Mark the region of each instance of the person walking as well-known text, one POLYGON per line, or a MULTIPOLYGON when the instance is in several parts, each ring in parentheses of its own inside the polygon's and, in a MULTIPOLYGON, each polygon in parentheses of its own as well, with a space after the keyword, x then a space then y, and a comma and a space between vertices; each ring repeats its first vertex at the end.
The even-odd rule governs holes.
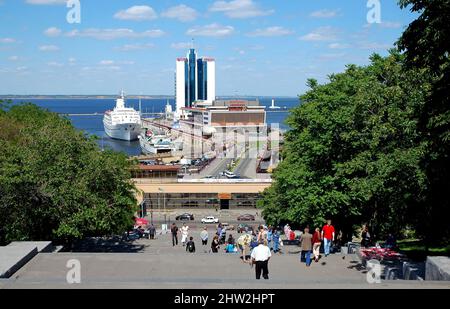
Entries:
POLYGON ((275 228, 274 228, 272 233, 273 251, 274 253, 278 253, 280 251, 279 246, 280 248, 280 232, 275 228))
POLYGON ((269 276, 268 263, 271 257, 271 254, 270 250, 266 245, 264 240, 260 239, 256 248, 254 248, 251 254, 252 264, 256 265, 255 269, 256 275, 256 280, 260 280, 261 275, 261 271, 264 279, 268 280, 269 276))
POLYGON ((259 232, 257 238, 258 243, 260 240, 267 241, 267 233, 263 226, 260 226, 259 228, 259 232))
POLYGON ((322 239, 324 242, 324 252, 326 257, 330 254, 330 250, 331 244, 334 241, 335 237, 335 229, 333 225, 332 226, 332 221, 329 219, 322 229, 322 234, 321 232, 322 239))
POLYGON ((185 246, 186 245, 189 234, 189 227, 185 224, 183 222, 183 225, 181 229, 182 240, 181 241, 183 246, 185 246))
POLYGON ((152 223, 151 226, 149 228, 149 235, 151 240, 153 240, 155 238, 156 230, 155 226, 152 223))
POLYGON ((321 239, 320 228, 316 228, 312 239, 313 249, 313 253, 315 262, 318 262, 319 260, 320 255, 321 239))
POLYGON ((247 255, 247 253, 250 253, 250 244, 252 240, 252 239, 251 235, 247 234, 243 234, 238 238, 237 243, 241 252, 242 261, 245 263, 250 259, 250 255, 247 255))
POLYGON ((186 252, 193 253, 195 253, 195 244, 193 240, 193 237, 190 237, 190 239, 186 244, 186 252))
POLYGON ((306 262, 306 266, 309 267, 311 263, 312 240, 313 236, 309 233, 309 229, 307 226, 304 230, 304 232, 300 237, 301 249, 301 253, 300 260, 306 262))
POLYGON ((173 246, 177 246, 178 244, 178 232, 179 230, 176 224, 174 223, 173 223, 171 228, 172 240, 173 246))
POLYGON ((218 235, 215 235, 211 243, 211 249, 212 253, 218 253, 219 247, 219 240, 218 235))
POLYGON ((270 248, 272 251, 273 245, 273 241, 272 243, 273 237, 273 228, 269 225, 267 232, 267 238, 269 250, 270 248))
POLYGON ((367 225, 363 225, 361 236, 361 246, 362 248, 366 248, 370 246, 371 238, 371 236, 368 229, 367 225))
POLYGON ((202 246, 207 246, 209 235, 207 229, 207 227, 205 227, 200 234, 200 237, 202 241, 202 246))

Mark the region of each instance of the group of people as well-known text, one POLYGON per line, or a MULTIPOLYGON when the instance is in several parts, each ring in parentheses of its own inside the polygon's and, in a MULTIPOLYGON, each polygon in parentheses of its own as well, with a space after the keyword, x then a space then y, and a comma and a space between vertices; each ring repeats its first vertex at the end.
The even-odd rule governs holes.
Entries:
MULTIPOLYGON (((231 233, 226 241, 226 228, 219 224, 210 244, 210 252, 214 253, 218 253, 222 244, 225 244, 225 253, 235 253, 240 249, 244 263, 249 263, 251 267, 255 266, 256 279, 260 279, 262 274, 263 279, 268 279, 269 272, 268 267, 269 261, 273 253, 280 253, 280 248, 283 244, 280 231, 274 227, 270 227, 261 226, 250 234, 242 234, 236 242, 231 233)), ((301 249, 300 260, 305 263, 308 268, 311 264, 312 260, 318 262, 320 258, 320 249, 323 243, 325 257, 330 254, 331 244, 335 239, 336 233, 331 221, 327 219, 327 223, 321 228, 316 228, 311 235, 309 227, 306 227, 300 237, 299 242, 301 249)), ((189 235, 189 227, 185 224, 179 229, 175 223, 173 223, 171 229, 173 247, 178 245, 178 235, 181 234, 181 244, 186 247, 186 251, 192 253, 196 251, 193 237, 189 235)), ((206 227, 200 232, 200 237, 205 254, 209 239, 209 233, 206 227)), ((291 239, 293 233, 289 225, 285 225, 284 232, 287 239, 291 239)))
MULTIPOLYGON (((226 228, 219 224, 216 232, 212 238, 210 248, 210 252, 214 253, 218 253, 222 244, 226 245, 225 246, 225 252, 230 253, 236 252, 235 241, 232 235, 230 233, 228 240, 224 241, 226 237, 226 228)), ((174 222, 171 227, 172 243, 174 247, 178 245, 178 235, 181 234, 181 241, 182 245, 186 247, 186 251, 193 253, 195 252, 195 245, 193 237, 189 236, 190 231, 188 226, 184 223, 180 229, 174 222)), ((202 244, 202 248, 204 248, 204 252, 207 252, 206 247, 207 249, 209 238, 209 232, 206 226, 200 233, 200 237, 202 244)))
POLYGON ((318 226, 311 235, 309 226, 305 227, 304 232, 300 235, 300 244, 301 250, 300 261, 305 262, 307 267, 308 267, 312 264, 311 253, 315 262, 318 262, 320 258, 320 249, 323 243, 325 258, 330 254, 331 245, 335 241, 336 235, 335 229, 332 224, 331 220, 327 220, 327 223, 322 227, 322 231, 318 226))

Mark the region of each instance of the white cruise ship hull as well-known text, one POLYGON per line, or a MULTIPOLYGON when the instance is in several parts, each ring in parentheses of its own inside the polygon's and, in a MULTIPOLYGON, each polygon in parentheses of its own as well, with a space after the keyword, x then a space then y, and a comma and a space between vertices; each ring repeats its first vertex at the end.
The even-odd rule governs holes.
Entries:
POLYGON ((128 124, 124 123, 125 124, 110 125, 106 123, 104 123, 104 127, 105 131, 106 134, 113 139, 128 141, 133 141, 137 140, 141 132, 141 127, 139 124, 133 123, 128 124))

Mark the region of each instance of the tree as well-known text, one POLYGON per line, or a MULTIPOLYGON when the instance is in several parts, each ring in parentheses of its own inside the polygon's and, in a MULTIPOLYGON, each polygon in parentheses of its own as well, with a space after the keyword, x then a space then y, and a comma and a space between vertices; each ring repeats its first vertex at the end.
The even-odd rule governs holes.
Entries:
POLYGON ((369 222, 377 234, 396 232, 412 221, 409 206, 421 202, 427 183, 419 164, 422 158, 424 146, 417 128, 417 116, 423 107, 424 98, 429 91, 428 77, 415 70, 403 70, 403 56, 392 50, 390 56, 384 58, 374 54, 368 67, 349 65, 344 73, 331 75, 329 84, 319 85, 314 81, 307 81, 311 89, 301 97, 302 104, 293 110, 287 121, 291 129, 287 134, 283 154, 284 159, 274 174, 274 185, 264 193, 259 205, 271 225, 286 220, 301 224, 319 226, 329 217, 334 219, 343 230, 350 234, 354 224, 369 222))
POLYGON ((4 244, 15 240, 54 240, 69 241, 91 236, 103 236, 123 232, 132 225, 132 217, 136 210, 135 188, 130 179, 130 168, 133 163, 127 160, 126 155, 109 151, 101 152, 94 139, 86 137, 84 133, 76 131, 69 120, 30 104, 8 107, 0 104, 0 189, 0 243, 4 244))
POLYGON ((420 69, 433 77, 432 89, 425 101, 424 109, 419 118, 419 129, 426 144, 426 150, 421 165, 426 173, 429 184, 425 200, 416 208, 418 232, 424 236, 427 244, 440 240, 449 240, 450 228, 447 218, 450 207, 450 200, 448 194, 450 183, 450 95, 449 87, 450 83, 450 60, 449 56, 450 48, 450 0, 429 1, 421 0, 403 0, 399 1, 401 8, 407 8, 420 15, 415 21, 410 24, 398 41, 398 48, 406 54, 406 65, 410 68, 420 69))

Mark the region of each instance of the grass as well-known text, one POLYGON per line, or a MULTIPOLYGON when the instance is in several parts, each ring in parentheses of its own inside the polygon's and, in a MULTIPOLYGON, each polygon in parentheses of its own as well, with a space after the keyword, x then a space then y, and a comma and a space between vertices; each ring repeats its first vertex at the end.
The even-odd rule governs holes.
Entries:
POLYGON ((450 256, 450 244, 439 246, 434 246, 430 247, 428 253, 426 252, 426 248, 423 241, 415 239, 408 239, 404 240, 398 241, 398 245, 401 252, 405 254, 410 258, 414 260, 425 260, 427 256, 450 256))

